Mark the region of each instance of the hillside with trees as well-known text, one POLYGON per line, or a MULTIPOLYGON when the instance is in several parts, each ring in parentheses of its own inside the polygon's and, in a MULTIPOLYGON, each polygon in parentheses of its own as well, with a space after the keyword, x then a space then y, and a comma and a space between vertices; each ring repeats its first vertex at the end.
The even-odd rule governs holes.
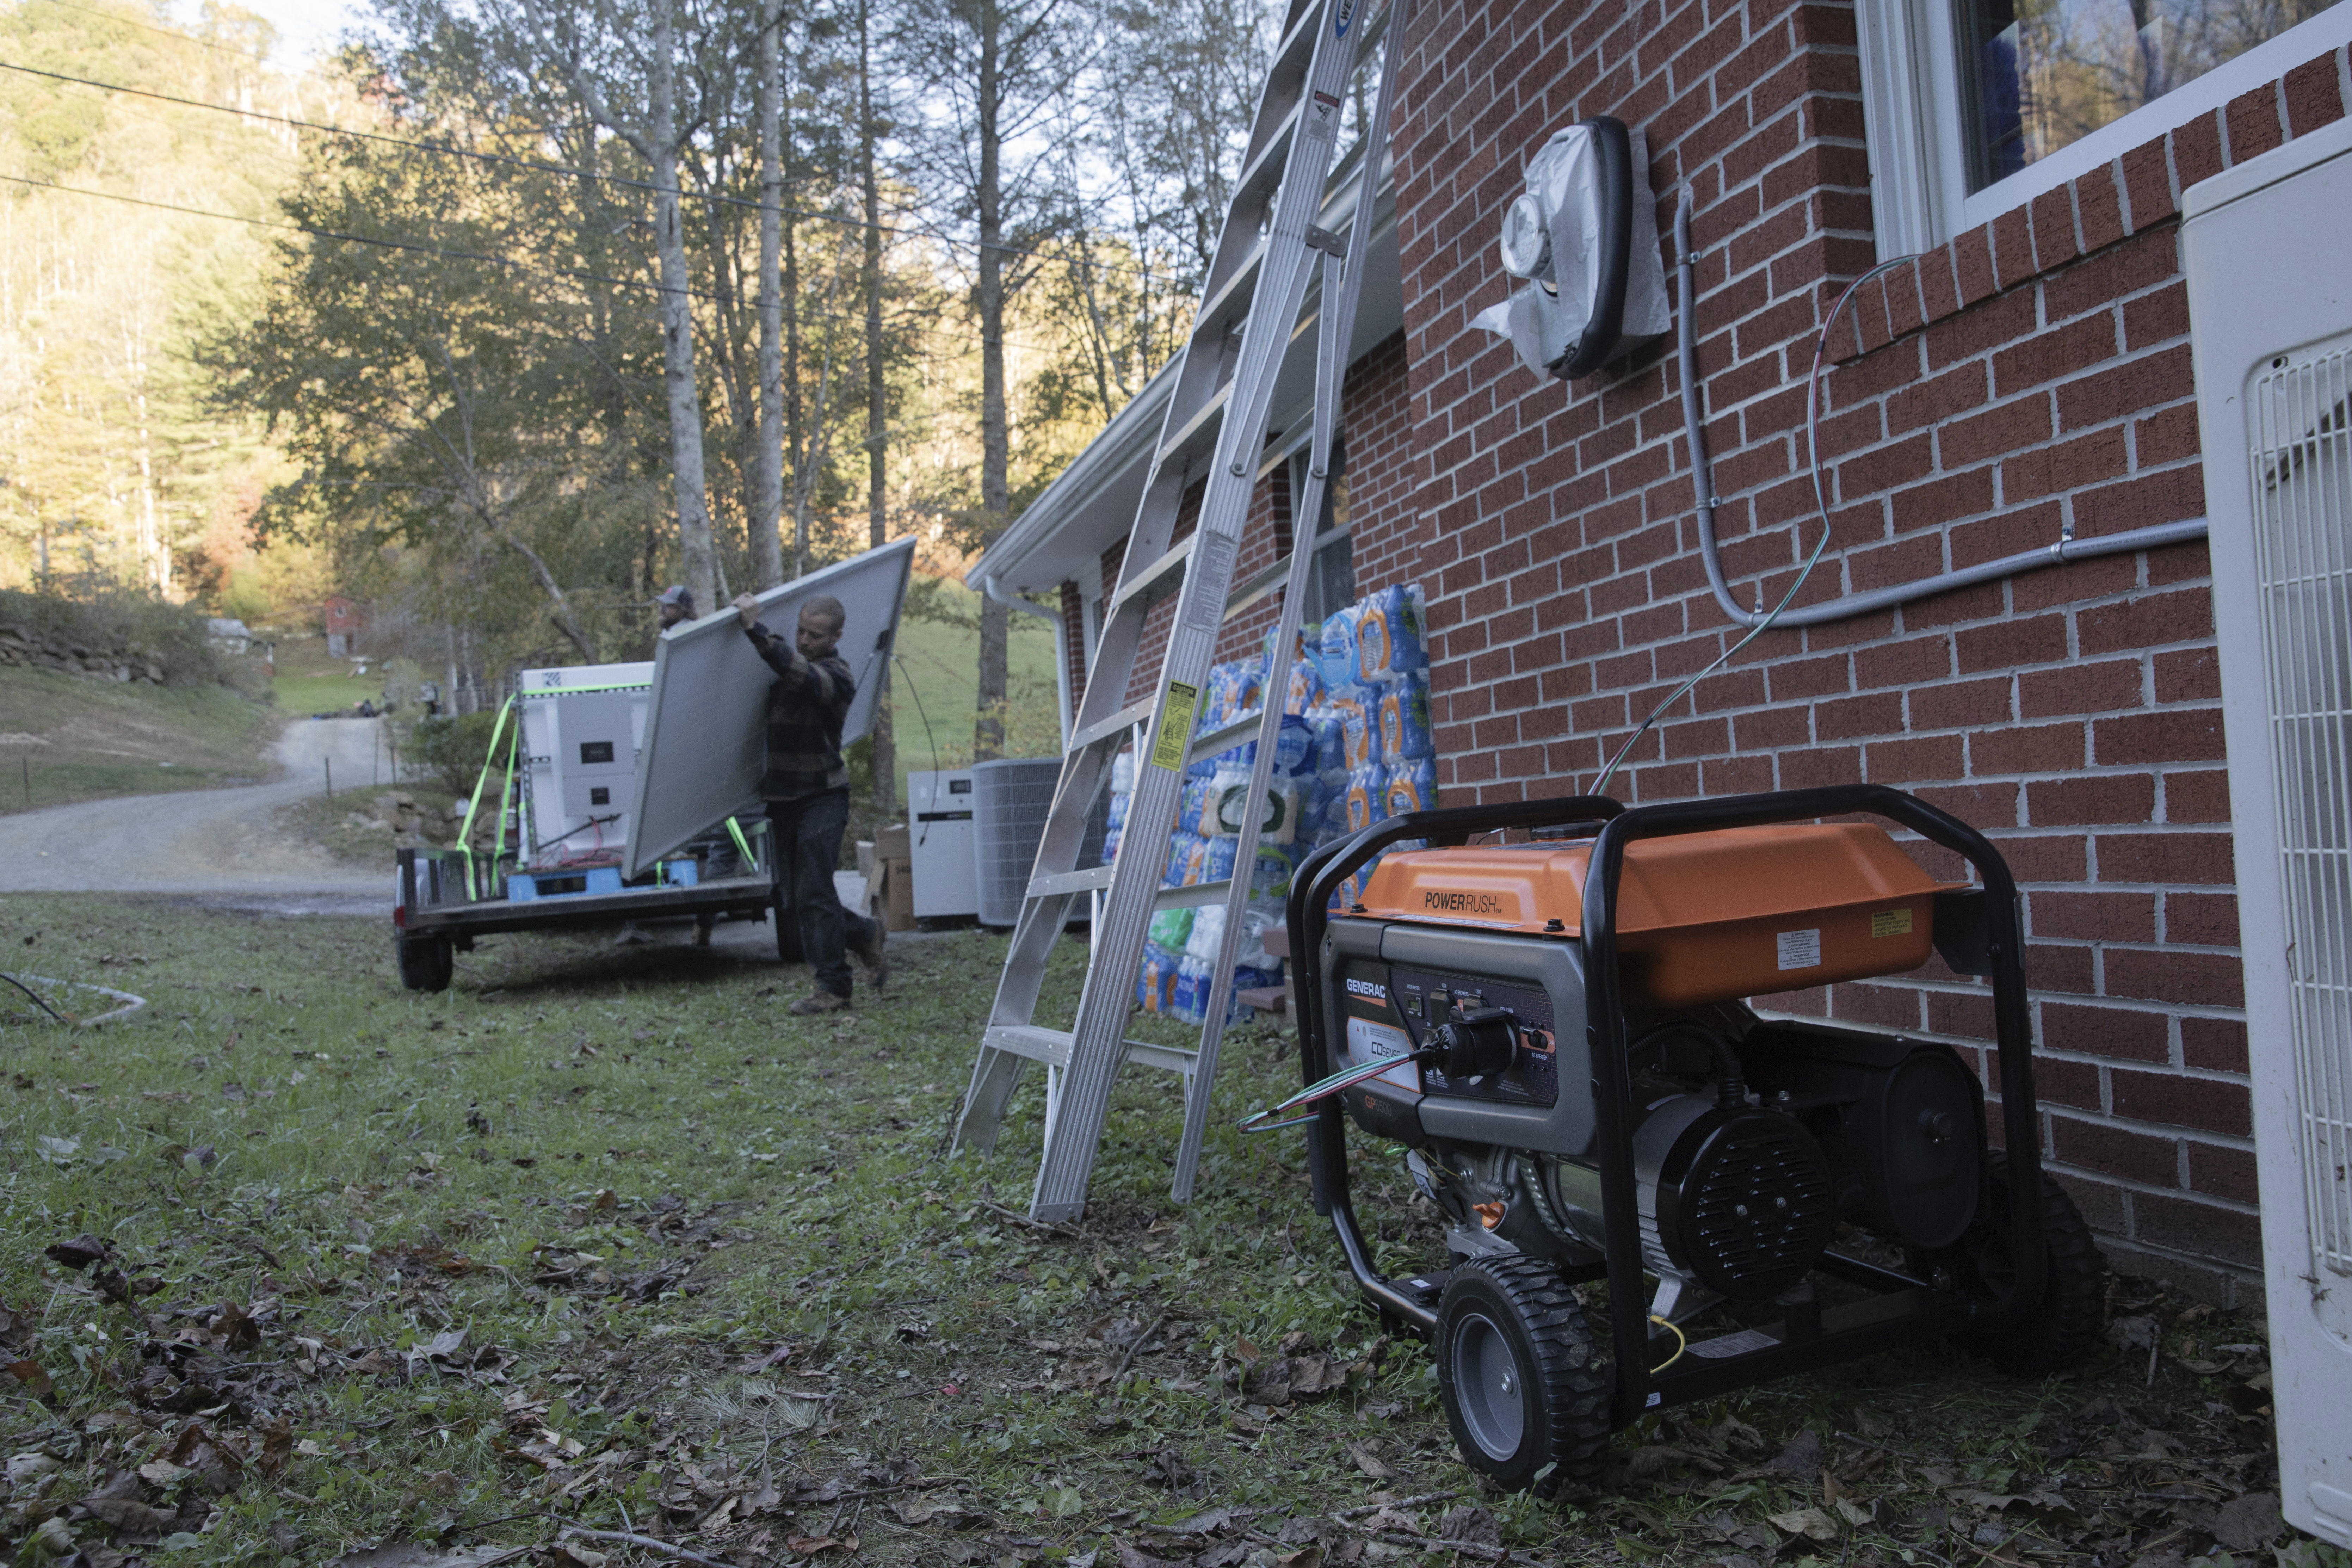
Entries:
MULTIPOLYGON (((25 584, 103 584, 260 611, 341 589, 374 605, 380 637, 478 694, 522 666, 643 657, 654 630, 649 596, 681 580, 707 605, 910 532, 943 569, 984 547, 1167 359, 1186 325, 1261 69, 1270 21, 1255 0, 1194 0, 1153 9, 1107 0, 688 4, 688 0, 380 0, 336 56, 294 79, 261 66, 267 29, 226 7, 185 29, 145 10, 26 0, 0 22, 15 68, 0 72, 0 577, 25 584)), ((924 599, 976 639, 972 754, 1005 744, 1005 607, 924 599)))

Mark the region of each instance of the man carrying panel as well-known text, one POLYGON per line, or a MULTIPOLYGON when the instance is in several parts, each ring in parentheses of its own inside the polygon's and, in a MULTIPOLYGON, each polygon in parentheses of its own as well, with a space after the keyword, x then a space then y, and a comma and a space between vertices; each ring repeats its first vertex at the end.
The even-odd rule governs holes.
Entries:
POLYGON ((845 953, 855 952, 878 994, 887 974, 884 930, 878 923, 842 908, 833 881, 847 817, 848 783, 839 740, 855 692, 855 677, 836 651, 846 616, 839 600, 821 595, 802 604, 794 638, 788 641, 761 626, 757 598, 746 592, 733 600, 747 636, 777 679, 770 689, 767 714, 767 770, 763 785, 780 885, 786 895, 778 909, 797 921, 803 952, 814 973, 815 990, 792 1005, 791 1012, 803 1016, 838 1011, 850 1005, 852 981, 845 953))

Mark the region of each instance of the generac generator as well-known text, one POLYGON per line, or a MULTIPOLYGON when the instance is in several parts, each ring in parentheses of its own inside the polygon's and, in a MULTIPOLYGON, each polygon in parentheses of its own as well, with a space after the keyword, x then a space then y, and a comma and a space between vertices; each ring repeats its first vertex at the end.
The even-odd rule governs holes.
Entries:
POLYGON ((1317 1209, 1331 1219, 1360 1289, 1391 1321, 1431 1338, 1447 1420, 1465 1461, 1509 1489, 1596 1479, 1611 1436, 1650 1411, 1900 1345, 1950 1337, 2012 1374, 2039 1375, 2084 1356, 2104 1327, 2103 1263, 2074 1204, 2041 1170, 2018 902, 2008 868, 1980 834, 1906 793, 1859 785, 1631 809, 1600 796, 1427 812, 1393 818, 1309 857, 1294 881, 1288 910, 1307 1089, 1276 1110, 1312 1104, 1307 1123, 1317 1209), (1984 1088, 1950 1047, 1892 1034, 1763 1017, 1745 999, 1919 969, 1937 952, 1951 970, 1991 981, 2002 1148, 1991 1146, 1984 1088), (1392 1277, 1379 1268, 1351 1206, 1348 1123, 1362 1147, 1398 1156, 1443 1216, 1448 1266, 1392 1277), (1938 882, 1867 816, 1906 827, 1973 868, 1973 882, 1938 882), (1387 855, 1354 906, 1332 908, 1341 882, 1388 846, 1411 838, 1433 847, 1387 855), (1573 1288, 1606 1281, 1606 1355, 1573 1288), (1532 842, 1471 845, 1474 837, 1532 830, 1532 842))

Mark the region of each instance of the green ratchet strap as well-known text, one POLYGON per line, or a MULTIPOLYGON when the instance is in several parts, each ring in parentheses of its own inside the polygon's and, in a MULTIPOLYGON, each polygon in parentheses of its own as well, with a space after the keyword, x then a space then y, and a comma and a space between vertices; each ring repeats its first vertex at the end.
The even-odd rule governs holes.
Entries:
MULTIPOLYGON (((478 813, 482 792, 496 757, 498 745, 514 705, 515 699, 510 695, 501 707, 486 755, 485 763, 470 797, 459 837, 459 847, 465 860, 467 897, 478 900, 482 896, 478 883, 471 847, 471 832, 478 813)), ((500 837, 503 842, 503 814, 501 810, 500 837)), ((511 778, 511 760, 508 774, 511 778)))
POLYGON ((756 865, 756 859, 735 817, 731 816, 726 819, 728 830, 742 859, 748 867, 756 865))

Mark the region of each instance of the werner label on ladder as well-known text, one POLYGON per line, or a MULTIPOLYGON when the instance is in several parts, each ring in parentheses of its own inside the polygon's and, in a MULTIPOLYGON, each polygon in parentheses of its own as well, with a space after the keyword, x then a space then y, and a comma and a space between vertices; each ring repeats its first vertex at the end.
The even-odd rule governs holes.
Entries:
MULTIPOLYGON (((1185 1083, 1185 1125, 1175 1160, 1174 1196, 1188 1199, 1200 1155, 1282 717, 1280 692, 1269 689, 1255 720, 1256 742, 1232 875, 1220 884, 1179 889, 1188 906, 1221 892, 1226 915, 1201 1045, 1186 1051, 1127 1039, 1125 1031, 1150 918, 1160 902, 1161 859, 1141 849, 1171 837, 1187 762, 1243 742, 1239 724, 1198 736, 1195 722, 1218 639, 1231 616, 1262 595, 1234 593, 1232 579, 1265 440, 1276 384, 1318 267, 1313 430, 1308 478, 1297 516, 1320 516, 1386 138, 1397 50, 1386 50, 1345 245, 1317 226, 1352 74, 1402 15, 1392 4, 1380 26, 1355 26, 1361 0, 1293 0, 1255 116, 1244 171, 1236 182, 1097 645, 1055 799, 957 1130, 957 1148, 992 1149, 1024 1066, 1036 1060, 1047 1072, 1043 1156, 1029 1213, 1048 1221, 1081 1215, 1114 1079, 1129 1059, 1177 1070, 1185 1083), (1034 1019, 1047 959, 1078 898, 1099 892, 1091 959, 1072 1029, 1041 1027, 1034 1019), (1138 768, 1119 857, 1110 867, 1077 868, 1086 819, 1108 782, 1113 760, 1148 721, 1149 765, 1138 768), (1150 610, 1172 594, 1177 605, 1150 700, 1128 703, 1150 610), (1197 527, 1187 541, 1173 538, 1181 504, 1192 483, 1204 476, 1197 527)), ((1303 541, 1284 566, 1276 648, 1296 642, 1314 553, 1303 541)))

